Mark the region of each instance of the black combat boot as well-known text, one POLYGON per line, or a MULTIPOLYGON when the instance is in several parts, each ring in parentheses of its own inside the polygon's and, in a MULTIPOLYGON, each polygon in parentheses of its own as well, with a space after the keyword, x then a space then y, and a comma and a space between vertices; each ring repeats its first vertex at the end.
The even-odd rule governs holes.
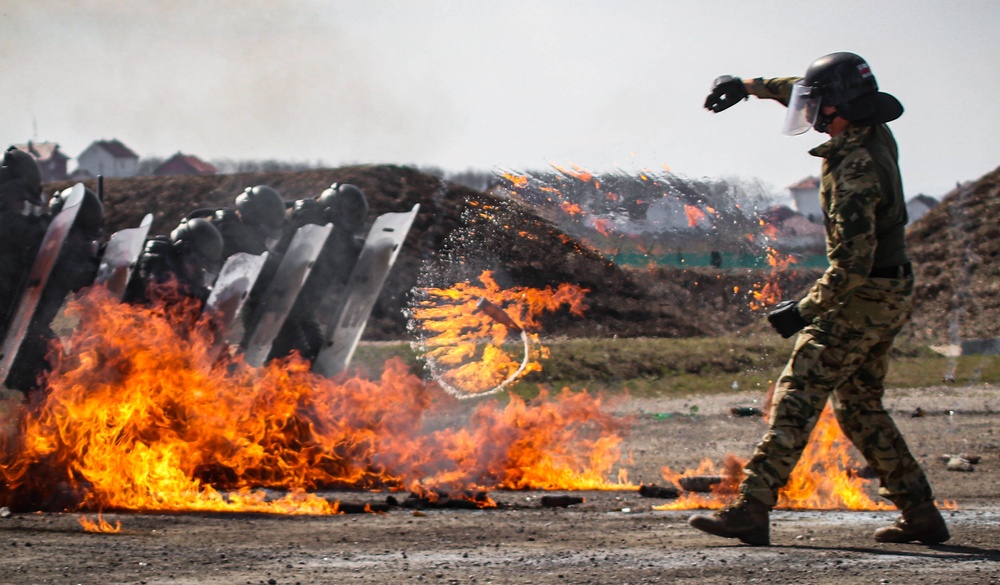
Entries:
POLYGON ((728 538, 736 538, 745 544, 765 546, 770 545, 769 524, 769 507, 753 498, 744 496, 728 507, 709 515, 694 515, 689 520, 689 525, 699 530, 718 536, 728 538))
POLYGON ((941 515, 932 500, 903 511, 893 524, 879 529, 874 532, 874 539, 879 542, 892 543, 906 543, 916 541, 926 544, 938 544, 949 540, 950 536, 949 531, 941 515))

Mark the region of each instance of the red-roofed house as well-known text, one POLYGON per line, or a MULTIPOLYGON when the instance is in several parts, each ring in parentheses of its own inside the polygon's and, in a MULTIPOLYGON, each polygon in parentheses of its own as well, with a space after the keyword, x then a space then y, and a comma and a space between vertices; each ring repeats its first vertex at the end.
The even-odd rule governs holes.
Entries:
POLYGON ((818 177, 808 177, 788 187, 789 191, 794 202, 794 209, 800 214, 804 216, 813 222, 818 223, 822 221, 823 214, 819 199, 819 193, 820 181, 818 177))
POLYGON ((203 161, 192 155, 185 155, 179 152, 157 167, 153 174, 158 176, 175 175, 213 175, 218 173, 218 169, 212 165, 203 161))
POLYGON ((132 177, 138 173, 139 156, 117 139, 93 141, 77 158, 77 167, 74 173, 75 177, 84 178, 101 176, 108 177, 132 177))
POLYGON ((36 161, 39 166, 43 182, 59 181, 68 179, 67 168, 67 161, 71 158, 60 152, 58 143, 50 142, 36 142, 30 141, 25 144, 15 144, 14 147, 29 153, 36 161))

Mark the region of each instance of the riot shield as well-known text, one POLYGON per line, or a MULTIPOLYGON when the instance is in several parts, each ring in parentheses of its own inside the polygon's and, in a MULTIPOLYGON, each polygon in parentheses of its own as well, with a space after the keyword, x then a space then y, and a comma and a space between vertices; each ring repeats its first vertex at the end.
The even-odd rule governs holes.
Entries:
POLYGON ((327 333, 325 341, 312 366, 312 370, 330 378, 346 369, 360 340, 365 326, 384 283, 419 210, 419 203, 408 212, 383 214, 376 219, 370 231, 343 293, 344 298, 340 304, 334 324, 327 333))
POLYGON ((53 218, 42 241, 38 254, 29 274, 13 317, 9 324, 0 349, 0 380, 6 381, 32 319, 44 289, 78 213, 85 194, 85 187, 81 182, 72 187, 60 213, 53 218))
POLYGON ((111 236, 105 248, 94 284, 104 284, 114 296, 120 300, 124 296, 129 279, 141 253, 153 219, 153 214, 146 214, 138 227, 120 230, 111 236))
POLYGON ((255 366, 263 365, 269 355, 273 342, 279 333, 329 234, 333 227, 332 223, 323 226, 310 224, 300 227, 293 238, 272 279, 253 315, 242 344, 246 363, 255 366))
POLYGON ((202 312, 215 313, 217 322, 221 327, 230 341, 237 342, 242 338, 242 332, 237 330, 238 317, 249 293, 254 286, 268 258, 268 254, 255 255, 239 252, 227 258, 214 284, 202 312))

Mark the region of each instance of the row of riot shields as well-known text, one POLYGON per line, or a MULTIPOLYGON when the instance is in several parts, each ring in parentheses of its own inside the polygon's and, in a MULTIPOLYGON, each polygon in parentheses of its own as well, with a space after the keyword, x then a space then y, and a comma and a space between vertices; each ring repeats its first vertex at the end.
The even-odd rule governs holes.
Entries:
MULTIPOLYGON (((247 363, 258 367, 267 361, 273 345, 321 254, 334 226, 307 224, 296 231, 271 278, 263 277, 267 254, 255 255, 240 252, 227 258, 213 284, 203 311, 211 313, 228 345, 243 353, 247 363), (260 299, 251 312, 246 302, 252 291, 260 299)), ((315 308, 332 312, 317 319, 323 325, 321 346, 312 360, 312 371, 331 377, 345 370, 350 362, 378 296, 417 214, 419 204, 407 212, 382 214, 376 218, 365 239, 359 255, 345 286, 336 290, 336 299, 315 308)), ((37 257, 26 280, 0 346, 0 380, 6 380, 37 309, 39 301, 63 248, 84 196, 84 186, 79 183, 72 187, 61 210, 50 222, 37 257)), ((106 287, 118 300, 123 298, 149 233, 153 217, 148 213, 136 227, 116 231, 105 243, 94 285, 106 287)))

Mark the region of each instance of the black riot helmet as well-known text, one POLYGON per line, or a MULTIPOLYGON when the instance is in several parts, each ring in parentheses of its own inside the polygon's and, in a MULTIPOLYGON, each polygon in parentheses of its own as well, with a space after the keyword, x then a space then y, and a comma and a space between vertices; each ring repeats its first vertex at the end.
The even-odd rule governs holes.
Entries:
POLYGON ((287 218, 296 226, 311 224, 321 225, 326 223, 325 209, 321 203, 315 199, 301 199, 295 201, 287 213, 287 218))
POLYGON ((0 195, 9 196, 19 201, 23 201, 38 206, 43 206, 40 169, 34 158, 28 153, 11 146, 4 152, 0 169, 0 195))
POLYGON ((821 109, 826 106, 836 107, 836 115, 857 125, 866 126, 886 123, 901 117, 904 108, 894 96, 880 91, 876 80, 867 62, 855 53, 839 52, 823 56, 812 63, 808 69, 804 78, 795 84, 790 101, 784 129, 785 134, 800 134, 812 126, 822 132, 826 130, 826 126, 832 119, 821 114, 821 109))
POLYGON ((365 224, 369 211, 368 203, 364 194, 359 188, 354 185, 343 183, 334 183, 320 194, 318 200, 325 209, 325 214, 328 221, 333 223, 335 227, 353 232, 359 232, 365 224))
POLYGON ((216 272, 221 268, 223 247, 223 239, 221 234, 209 219, 199 218, 184 219, 170 234, 170 239, 172 246, 185 257, 193 258, 203 270, 210 272, 216 272))
POLYGON ((266 185, 258 185, 247 189, 236 198, 235 205, 242 221, 251 226, 259 228, 269 237, 279 234, 283 224, 285 215, 285 204, 280 194, 274 189, 266 185))
MULTIPOLYGON (((104 208, 99 196, 91 189, 85 188, 84 195, 72 227, 73 230, 90 240, 98 240, 103 237, 104 219, 104 208)), ((49 212, 53 217, 61 212, 72 190, 72 187, 55 194, 49 202, 49 212)))

